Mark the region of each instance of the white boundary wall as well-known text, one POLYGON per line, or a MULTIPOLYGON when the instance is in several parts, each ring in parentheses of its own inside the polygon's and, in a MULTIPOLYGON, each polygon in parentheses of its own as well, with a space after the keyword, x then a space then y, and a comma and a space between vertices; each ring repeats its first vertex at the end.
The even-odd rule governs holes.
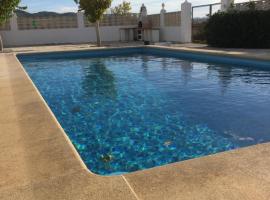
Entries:
POLYGON ((186 0, 185 2, 181 4, 181 17, 180 22, 181 20, 181 25, 179 26, 165 26, 164 22, 165 18, 164 16, 166 12, 166 11, 163 4, 163 8, 160 13, 160 32, 161 38, 160 36, 160 41, 172 42, 191 43, 192 41, 192 5, 186 0))
MULTIPOLYGON (((28 46, 32 45, 53 44, 75 44, 81 43, 96 42, 96 34, 95 27, 85 27, 84 22, 84 17, 82 13, 78 13, 78 28, 45 29, 21 30, 18 29, 17 21, 17 17, 15 16, 10 20, 10 24, 11 30, 7 31, 1 31, 1 35, 3 39, 4 45, 5 47, 16 46, 28 46)), ((191 12, 191 4, 186 1, 181 5, 181 26, 165 26, 164 19, 164 15, 166 12, 163 5, 160 15, 160 41, 173 42, 187 43, 191 42, 191 31, 192 27, 191 12)), ((120 28, 126 28, 130 26, 100 26, 101 37, 102 41, 107 42, 113 42, 120 41, 120 28)))
POLYGON ((163 38, 161 39, 160 40, 160 41, 167 42, 182 42, 181 37, 181 26, 172 26, 168 27, 165 27, 161 28, 163 34, 163 38))
MULTIPOLYGON (((90 27, 86 28, 79 28, 57 29, 51 29, 21 30, 1 31, 2 39, 3 37, 3 42, 5 47, 14 46, 22 46, 46 44, 67 44, 71 43, 74 44, 79 43, 96 42, 96 34, 95 27, 90 27)), ((107 26, 105 27, 101 27, 100 29, 102 41, 109 42, 115 41, 119 41, 119 30, 122 26, 107 26)))

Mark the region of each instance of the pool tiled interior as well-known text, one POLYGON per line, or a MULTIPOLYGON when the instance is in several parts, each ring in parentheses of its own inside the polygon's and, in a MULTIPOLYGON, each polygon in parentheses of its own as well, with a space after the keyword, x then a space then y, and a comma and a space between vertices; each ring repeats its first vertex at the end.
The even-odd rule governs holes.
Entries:
POLYGON ((19 199, 27 200, 70 199, 100 199, 104 200, 125 199, 130 200, 135 199, 173 200, 198 199, 202 200, 219 199, 239 200, 244 199, 270 200, 270 144, 268 143, 200 158, 119 176, 104 177, 93 174, 87 169, 66 135, 19 62, 13 53, 0 54, 0 166, 0 199, 6 200, 19 199))

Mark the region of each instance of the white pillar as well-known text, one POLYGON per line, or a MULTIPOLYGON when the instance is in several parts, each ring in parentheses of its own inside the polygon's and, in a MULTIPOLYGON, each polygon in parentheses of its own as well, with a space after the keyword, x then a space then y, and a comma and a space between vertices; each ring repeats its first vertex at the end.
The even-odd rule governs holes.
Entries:
MULTIPOLYGON (((143 3, 140 10, 139 19, 139 21, 142 22, 143 26, 144 27, 148 27, 149 25, 149 21, 147 17, 147 9, 145 5, 143 3)), ((144 28, 142 32, 141 30, 141 34, 138 34, 138 40, 142 40, 146 41, 148 40, 147 36, 147 32, 144 28)))
POLYGON ((140 16, 139 17, 141 22, 142 20, 143 22, 144 18, 146 18, 148 14, 147 13, 147 9, 145 5, 143 3, 140 10, 140 16))
POLYGON ((234 0, 221 0, 221 11, 224 12, 228 11, 234 3, 234 0))
POLYGON ((78 26, 79 29, 83 29, 85 27, 84 20, 84 13, 79 11, 77 14, 77 18, 78 26))
POLYGON ((184 43, 188 43, 192 42, 192 7, 191 3, 187 2, 187 0, 185 0, 185 1, 181 6, 181 42, 184 43))
POLYGON ((17 18, 17 14, 16 16, 15 12, 10 20, 10 25, 11 31, 17 31, 18 29, 17 18))
POLYGON ((165 41, 164 33, 165 25, 165 16, 166 12, 165 8, 165 4, 163 2, 162 7, 160 14, 160 40, 161 42, 165 41))

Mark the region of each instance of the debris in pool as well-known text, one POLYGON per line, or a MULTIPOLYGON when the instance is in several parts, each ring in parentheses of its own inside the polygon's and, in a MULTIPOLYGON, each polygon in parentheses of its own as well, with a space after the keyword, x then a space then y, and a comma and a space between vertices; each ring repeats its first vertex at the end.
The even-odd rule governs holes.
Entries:
POLYGON ((170 141, 165 141, 164 144, 164 146, 169 147, 170 146, 172 142, 170 141))
POLYGON ((140 130, 140 129, 135 127, 134 129, 134 127, 130 129, 132 133, 133 132, 139 132, 140 130))
POLYGON ((105 154, 107 155, 102 155, 101 158, 101 160, 105 163, 111 162, 113 160, 113 156, 110 154, 105 154))
POLYGON ((230 132, 225 132, 225 135, 232 137, 234 140, 243 141, 252 141, 250 142, 255 141, 255 139, 251 137, 242 137, 230 132))
POLYGON ((76 143, 75 141, 74 144, 77 150, 82 151, 86 149, 86 145, 76 143))
POLYGON ((254 141, 256 139, 249 137, 239 137, 238 140, 241 141, 254 141))
POLYGON ((79 106, 75 106, 77 107, 73 107, 71 111, 73 114, 77 113, 81 111, 81 107, 79 106))

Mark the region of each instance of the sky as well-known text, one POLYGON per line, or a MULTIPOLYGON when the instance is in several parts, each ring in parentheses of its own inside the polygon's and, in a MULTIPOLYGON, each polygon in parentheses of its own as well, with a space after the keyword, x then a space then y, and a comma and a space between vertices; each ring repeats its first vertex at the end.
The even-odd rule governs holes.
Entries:
MULTIPOLYGON (((46 0, 42 1, 36 0, 21 0, 21 5, 26 5, 28 8, 28 12, 50 11, 59 12, 59 13, 68 12, 76 12, 77 9, 76 5, 73 0, 46 0)), ((137 13, 139 12, 140 6, 144 3, 148 9, 148 13, 153 14, 159 13, 161 9, 161 4, 165 2, 165 7, 167 11, 168 12, 179 11, 181 8, 181 3, 185 2, 183 1, 185 0, 126 0, 130 2, 131 2, 132 8, 132 12, 137 13)), ((220 0, 189 0, 194 6, 197 5, 205 4, 214 3, 220 2, 220 0)), ((114 6, 119 4, 124 0, 113 0, 112 6, 114 6)), ((240 2, 247 1, 249 0, 236 0, 236 2, 240 2)), ((198 13, 204 12, 199 10, 198 9, 198 13)))

